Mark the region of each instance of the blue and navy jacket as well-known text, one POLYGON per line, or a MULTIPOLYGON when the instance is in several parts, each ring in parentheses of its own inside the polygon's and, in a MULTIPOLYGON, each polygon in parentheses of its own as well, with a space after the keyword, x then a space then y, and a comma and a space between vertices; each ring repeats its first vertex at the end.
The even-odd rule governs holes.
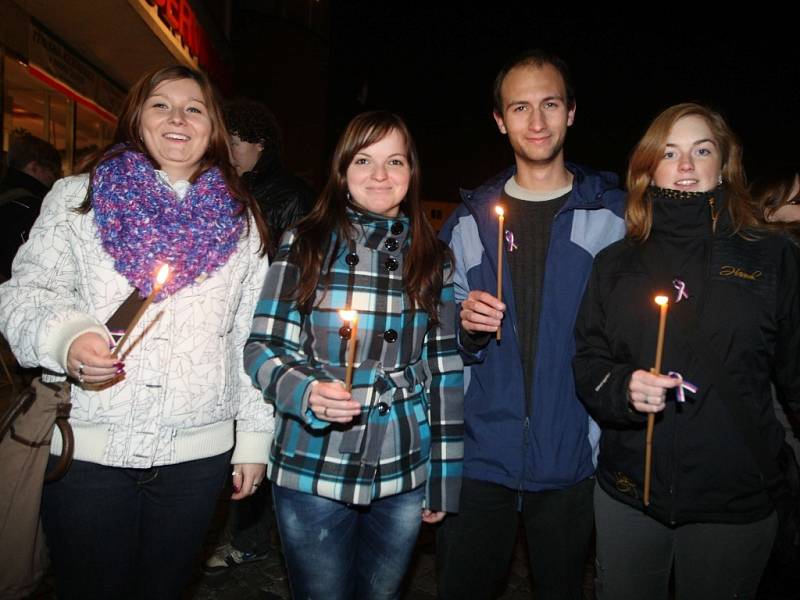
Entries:
MULTIPOLYGON (((575 320, 596 253, 624 236, 624 197, 615 174, 595 171, 569 163, 565 166, 575 176, 570 197, 554 219, 546 260, 535 366, 530 404, 526 397, 520 347, 516 334, 516 309, 509 269, 503 269, 503 296, 507 306, 500 343, 492 338, 486 347, 474 355, 461 348, 465 360, 464 451, 464 477, 497 483, 515 489, 530 491, 567 488, 594 474, 599 430, 577 398, 571 362, 575 350, 574 333, 575 320)), ((451 246, 456 258, 455 286, 456 302, 462 302, 471 290, 496 291, 497 269, 497 218, 494 210, 507 180, 515 174, 513 166, 473 191, 462 191, 462 203, 444 225, 439 236, 451 246)), ((525 225, 506 222, 507 231, 525 225)))

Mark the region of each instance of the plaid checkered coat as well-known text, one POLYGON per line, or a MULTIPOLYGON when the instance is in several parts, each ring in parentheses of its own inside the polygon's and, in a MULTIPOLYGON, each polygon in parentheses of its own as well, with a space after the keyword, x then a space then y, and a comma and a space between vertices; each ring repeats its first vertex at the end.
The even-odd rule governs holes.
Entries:
POLYGON ((349 211, 349 216, 359 234, 354 240, 344 240, 330 270, 325 289, 319 288, 311 314, 301 314, 296 303, 285 299, 297 282, 298 271, 287 259, 295 231, 287 231, 269 271, 255 313, 252 333, 245 349, 245 367, 255 383, 276 406, 276 432, 270 454, 268 477, 280 486, 349 503, 367 505, 371 500, 407 491, 426 483, 426 506, 432 510, 457 511, 463 451, 463 372, 455 338, 455 309, 451 268, 448 264, 441 296, 439 325, 430 328, 427 313, 410 305, 403 286, 403 257, 409 245, 407 218, 392 219, 349 211), (342 426, 317 419, 307 405, 312 381, 344 381, 348 339, 338 310, 346 308, 358 310, 356 367, 353 374, 353 398, 363 405, 362 414, 351 423, 342 426))

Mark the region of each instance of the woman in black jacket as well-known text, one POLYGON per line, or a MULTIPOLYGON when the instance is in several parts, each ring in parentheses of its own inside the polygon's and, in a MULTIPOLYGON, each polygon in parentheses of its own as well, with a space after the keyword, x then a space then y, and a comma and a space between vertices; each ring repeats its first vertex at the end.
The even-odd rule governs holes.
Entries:
POLYGON ((598 255, 577 322, 574 367, 579 395, 603 429, 595 501, 597 530, 598 598, 666 598, 673 567, 676 598, 753 598, 778 525, 770 493, 778 478, 775 462, 784 435, 771 406, 771 380, 793 405, 800 405, 800 253, 789 241, 759 230, 745 186, 740 145, 720 115, 697 104, 680 104, 667 109, 654 120, 632 153, 628 174, 627 237, 598 255), (670 292, 662 372, 676 376, 649 373, 655 361, 659 313, 653 296, 670 292), (648 507, 643 502, 647 414, 655 414, 651 489, 648 507))

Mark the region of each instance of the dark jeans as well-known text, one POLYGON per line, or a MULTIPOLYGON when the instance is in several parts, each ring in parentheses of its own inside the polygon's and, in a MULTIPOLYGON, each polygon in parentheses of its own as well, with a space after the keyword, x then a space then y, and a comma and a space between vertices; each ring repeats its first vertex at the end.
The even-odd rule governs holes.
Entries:
POLYGON ((778 527, 775 513, 762 520, 747 524, 695 523, 674 527, 666 526, 640 511, 612 498, 598 485, 595 491, 595 515, 597 526, 597 570, 596 597, 600 600, 667 600, 670 576, 674 566, 675 597, 681 600, 754 599, 778 527))
POLYGON ((229 507, 228 519, 226 525, 231 535, 231 544, 235 549, 245 553, 262 554, 268 552, 270 548, 270 534, 272 527, 272 510, 271 487, 265 483, 259 486, 258 491, 251 496, 237 501, 230 502, 229 507))
POLYGON ((400 589, 421 525, 424 486, 408 492, 376 500, 367 507, 355 506, 273 485, 273 495, 278 526, 290 581, 292 596, 295 600, 317 599, 334 600, 392 600, 400 597, 400 589))
POLYGON ((47 541, 55 572, 59 599, 128 599, 165 600, 179 598, 190 578, 195 557, 200 550, 219 495, 230 469, 230 451, 214 457, 150 469, 131 469, 105 466, 83 461, 74 461, 63 479, 45 485, 41 513, 47 541))
MULTIPOLYGON (((437 533, 437 560, 439 597, 446 600, 483 600, 497 597, 504 588, 519 527, 520 497, 518 491, 488 482, 466 479, 462 483, 459 514, 447 516, 437 533)), ((593 523, 592 510, 593 479, 588 479, 568 489, 522 493, 521 511, 527 540, 534 595, 538 600, 582 600, 582 588, 593 523)))

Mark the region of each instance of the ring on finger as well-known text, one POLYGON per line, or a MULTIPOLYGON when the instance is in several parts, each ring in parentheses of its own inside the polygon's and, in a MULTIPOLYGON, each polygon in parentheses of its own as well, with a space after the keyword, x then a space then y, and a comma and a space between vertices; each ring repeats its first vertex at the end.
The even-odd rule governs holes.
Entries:
POLYGON ((323 410, 323 415, 326 417, 328 417, 328 408, 326 405, 323 410))

